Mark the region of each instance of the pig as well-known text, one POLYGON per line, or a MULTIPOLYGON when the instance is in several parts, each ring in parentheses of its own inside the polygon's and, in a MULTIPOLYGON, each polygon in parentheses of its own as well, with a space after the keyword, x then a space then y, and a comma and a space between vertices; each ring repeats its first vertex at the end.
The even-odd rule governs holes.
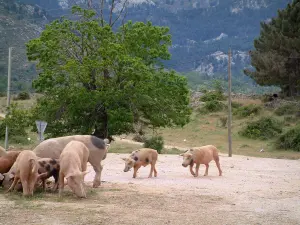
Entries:
POLYGON ((129 157, 127 158, 121 158, 125 161, 125 165, 124 172, 128 172, 133 166, 134 169, 133 178, 136 178, 138 169, 142 166, 146 167, 146 166, 150 164, 151 166, 150 173, 148 177, 149 178, 151 178, 154 170, 154 177, 157 177, 157 172, 155 166, 158 156, 157 150, 152 149, 148 148, 144 148, 137 150, 133 151, 129 157))
POLYGON ((27 150, 23 150, 19 155, 16 161, 16 168, 13 182, 7 192, 9 192, 13 190, 19 181, 20 179, 23 189, 23 195, 26 196, 32 196, 36 182, 38 181, 39 177, 44 176, 44 174, 42 174, 38 175, 38 160, 36 155, 33 151, 27 150))
POLYGON ((219 171, 219 176, 222 176, 222 171, 220 167, 218 151, 216 147, 212 145, 207 145, 205 146, 193 148, 180 155, 181 156, 183 156, 183 161, 182 166, 185 167, 190 166, 190 170, 191 174, 195 177, 198 177, 198 173, 200 165, 201 164, 205 164, 206 168, 204 176, 207 176, 208 174, 209 162, 213 160, 214 160, 216 164, 219 171), (196 170, 194 173, 193 169, 193 165, 196 164, 196 170))
POLYGON ((71 141, 79 141, 85 144, 89 151, 89 157, 88 162, 94 167, 95 175, 93 183, 93 187, 96 188, 100 186, 101 182, 101 174, 103 167, 100 162, 105 159, 107 154, 107 150, 109 145, 107 139, 103 140, 94 136, 90 135, 74 135, 72 136, 67 136, 55 138, 48 139, 42 142, 33 150, 37 155, 38 157, 45 158, 50 158, 59 159, 61 153, 67 144, 71 141))
POLYGON ((7 173, 13 165, 15 162, 21 151, 8 151, 5 156, 0 157, 0 173, 7 173))
MULTIPOLYGON (((15 174, 16 170, 16 161, 11 168, 7 173, 2 174, 2 179, 0 186, 1 186, 5 189, 8 189, 11 185, 14 179, 15 174)), ((20 191, 22 191, 22 186, 20 182, 16 185, 15 190, 20 191)))
POLYGON ((61 154, 59 159, 60 163, 59 182, 59 196, 61 197, 62 192, 64 188, 64 177, 67 181, 67 184, 75 194, 77 197, 86 198, 86 195, 83 184, 84 184, 84 177, 88 172, 86 171, 87 167, 87 163, 89 158, 89 151, 85 144, 79 141, 70 141, 63 150, 61 154))
POLYGON ((7 154, 6 150, 2 147, 0 145, 0 157, 1 157, 7 154))
POLYGON ((1 187, 3 182, 5 178, 5 176, 4 175, 0 173, 0 185, 1 187))
POLYGON ((40 174, 45 174, 39 178, 42 180, 42 183, 44 191, 46 190, 46 186, 45 184, 47 179, 53 176, 55 182, 52 188, 52 191, 56 191, 58 188, 58 183, 60 167, 60 164, 58 159, 46 158, 39 158, 38 161, 38 173, 40 174))

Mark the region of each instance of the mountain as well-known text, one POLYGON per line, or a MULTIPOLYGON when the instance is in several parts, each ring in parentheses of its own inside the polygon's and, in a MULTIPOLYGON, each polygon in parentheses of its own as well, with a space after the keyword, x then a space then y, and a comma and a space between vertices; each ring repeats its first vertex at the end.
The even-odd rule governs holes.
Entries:
POLYGON ((48 21, 46 16, 48 16, 45 10, 37 6, 24 4, 11 0, 0 0, 0 93, 6 90, 8 55, 8 48, 13 46, 12 55, 12 91, 22 89, 27 89, 31 86, 31 82, 35 75, 35 68, 32 63, 28 63, 26 54, 25 43, 32 38, 38 37, 44 26, 48 21))
MULTIPOLYGON (((253 41, 259 34, 261 21, 269 21, 272 17, 276 16, 277 10, 285 7, 289 1, 285 0, 177 0, 129 0, 129 5, 126 19, 136 21, 152 21, 154 25, 168 26, 172 35, 173 44, 170 50, 172 54, 172 59, 165 63, 166 67, 175 69, 180 72, 185 72, 194 71, 211 76, 222 73, 224 77, 227 75, 228 58, 227 54, 230 47, 232 50, 232 66, 233 76, 240 76, 244 79, 250 82, 242 73, 243 69, 248 66, 250 62, 248 52, 253 46, 253 41)), ((70 15, 70 9, 73 4, 81 4, 86 5, 87 0, 19 0, 17 1, 26 4, 31 4, 35 7, 46 10, 47 14, 56 17, 63 15, 70 15)), ((122 7, 122 0, 115 9, 116 13, 122 7)), ((93 0, 94 8, 99 9, 98 1, 93 0)))

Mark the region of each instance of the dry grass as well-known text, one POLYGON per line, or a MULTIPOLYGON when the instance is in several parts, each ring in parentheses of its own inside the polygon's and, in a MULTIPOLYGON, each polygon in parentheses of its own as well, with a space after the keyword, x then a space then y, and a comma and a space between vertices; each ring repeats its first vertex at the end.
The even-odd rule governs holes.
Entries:
MULTIPOLYGON (((33 106, 38 98, 42 95, 38 94, 32 94, 31 97, 31 99, 27 100, 15 100, 13 99, 14 95, 12 96, 11 97, 11 103, 17 103, 20 107, 25 108, 29 108, 33 106)), ((7 104, 7 98, 5 97, 0 97, 0 113, 4 113, 6 112, 7 104)))
MULTIPOLYGON (((226 112, 220 112, 207 115, 202 115, 194 113, 191 118, 191 122, 182 128, 172 128, 162 129, 157 132, 164 137, 165 144, 185 148, 193 146, 199 146, 209 144, 214 144, 222 153, 227 153, 228 149, 228 138, 227 129, 218 126, 219 118, 227 116, 226 112)), ((241 137, 238 132, 245 124, 248 121, 255 120, 256 117, 240 119, 233 117, 232 128, 232 134, 233 154, 254 156, 261 157, 281 158, 296 159, 300 159, 300 153, 291 151, 279 151, 274 148, 273 141, 267 141, 253 140, 241 137), (265 152, 259 152, 263 148, 265 152)), ((141 147, 141 145, 121 142, 116 142, 111 145, 109 152, 120 153, 129 153, 136 149, 141 147)), ((38 144, 37 135, 36 133, 29 133, 28 137, 31 139, 27 144, 11 143, 10 144, 17 148, 26 149, 33 149, 38 144)), ((258 99, 234 99, 233 101, 240 103, 244 105, 253 104, 261 105, 263 103, 258 99)), ((14 101, 20 104, 21 107, 29 108, 33 105, 39 95, 34 95, 30 100, 20 101, 14 101)), ((164 149, 162 153, 169 154, 177 154, 181 151, 177 149, 169 150, 171 149, 164 149)), ((5 110, 6 98, 0 98, 0 112, 5 110)), ((264 110, 262 115, 273 115, 271 111, 264 110)), ((291 122, 284 128, 286 129, 295 123, 291 122)), ((132 135, 129 135, 125 138, 132 138, 132 135)), ((278 119, 283 120, 283 117, 277 117, 278 119)), ((151 131, 148 132, 150 135, 151 131)))

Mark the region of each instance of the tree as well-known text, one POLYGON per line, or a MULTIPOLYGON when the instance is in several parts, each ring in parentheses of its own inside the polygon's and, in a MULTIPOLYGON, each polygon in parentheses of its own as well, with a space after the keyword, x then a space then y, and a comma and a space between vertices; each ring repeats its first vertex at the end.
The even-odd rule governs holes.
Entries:
POLYGON ((129 21, 121 26, 116 32, 112 31, 111 25, 95 18, 95 12, 91 10, 84 10, 78 7, 73 7, 72 12, 80 17, 76 22, 65 19, 57 20, 48 25, 39 38, 31 40, 27 45, 28 60, 37 61, 37 67, 40 73, 37 79, 33 84, 36 90, 44 94, 39 100, 33 112, 36 118, 45 120, 49 122, 47 129, 51 136, 80 133, 89 134, 94 131, 94 135, 101 138, 105 138, 124 133, 133 132, 135 124, 142 123, 154 128, 178 125, 183 126, 189 121, 190 110, 189 105, 189 92, 186 79, 172 71, 165 71, 160 60, 167 60, 171 57, 167 49, 171 44, 171 38, 168 28, 155 26, 149 22, 145 24, 141 22, 133 23, 129 21))
POLYGON ((255 50, 250 52, 251 58, 251 63, 255 70, 245 70, 245 73, 254 79, 259 85, 275 85, 280 86, 283 90, 287 90, 287 94, 291 96, 295 94, 296 90, 299 89, 299 81, 298 77, 300 72, 300 32, 299 34, 300 26, 300 0, 294 0, 292 3, 287 5, 286 9, 280 10, 278 12, 278 16, 272 19, 270 23, 261 22, 261 29, 260 36, 254 42, 255 50))

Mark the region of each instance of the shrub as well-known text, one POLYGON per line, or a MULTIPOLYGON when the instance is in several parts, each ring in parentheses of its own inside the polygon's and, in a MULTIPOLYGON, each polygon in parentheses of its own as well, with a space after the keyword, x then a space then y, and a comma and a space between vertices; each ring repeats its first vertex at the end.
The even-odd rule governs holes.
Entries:
POLYGON ((275 114, 279 116, 286 115, 290 115, 295 114, 298 110, 299 112, 299 109, 296 104, 288 103, 285 104, 280 106, 274 111, 275 114))
POLYGON ((213 101, 222 101, 226 99, 224 95, 220 92, 216 91, 210 91, 212 92, 208 92, 201 96, 200 99, 200 100, 204 102, 213 101))
POLYGON ((199 112, 203 114, 205 114, 213 112, 217 112, 222 111, 225 107, 225 105, 221 102, 214 100, 210 101, 208 101, 204 103, 204 105, 200 108, 199 112))
POLYGON ((155 136, 153 137, 152 137, 148 139, 146 139, 143 146, 146 148, 151 148, 157 150, 158 153, 160 154, 164 146, 164 141, 162 136, 155 136))
POLYGON ((6 97, 6 93, 4 92, 0 92, 0 97, 6 97))
POLYGON ((235 115, 241 118, 247 117, 251 115, 257 115, 261 112, 262 108, 263 107, 253 104, 249 104, 251 105, 242 106, 238 108, 235 109, 233 113, 235 115))
POLYGON ((289 149, 296 151, 300 151, 300 126, 297 126, 289 130, 283 134, 277 139, 276 143, 276 147, 282 149, 288 150, 289 149))
POLYGON ((279 121, 271 117, 264 117, 260 119, 259 120, 248 123, 247 126, 242 129, 239 133, 241 135, 248 138, 255 139, 265 140, 270 139, 279 134, 282 133, 282 129, 283 125, 282 122, 279 121))
POLYGON ((284 119, 284 121, 288 123, 293 122, 297 119, 293 116, 285 116, 284 119))
POLYGON ((131 139, 137 142, 144 142, 145 141, 145 137, 141 135, 137 134, 131 139))
POLYGON ((228 117, 226 116, 222 117, 219 118, 220 124, 221 127, 226 128, 227 127, 228 117))
POLYGON ((232 102, 231 105, 233 109, 236 109, 242 106, 242 104, 237 102, 232 102))
POLYGON ((7 124, 9 128, 9 135, 12 136, 26 136, 27 138, 27 133, 26 129, 29 127, 30 123, 30 115, 28 111, 26 110, 18 109, 16 104, 12 104, 10 107, 10 111, 3 120, 0 121, 0 138, 4 138, 5 136, 5 128, 7 124))
POLYGON ((25 92, 21 92, 13 99, 16 100, 26 100, 30 99, 30 94, 29 93, 24 91, 25 92))

